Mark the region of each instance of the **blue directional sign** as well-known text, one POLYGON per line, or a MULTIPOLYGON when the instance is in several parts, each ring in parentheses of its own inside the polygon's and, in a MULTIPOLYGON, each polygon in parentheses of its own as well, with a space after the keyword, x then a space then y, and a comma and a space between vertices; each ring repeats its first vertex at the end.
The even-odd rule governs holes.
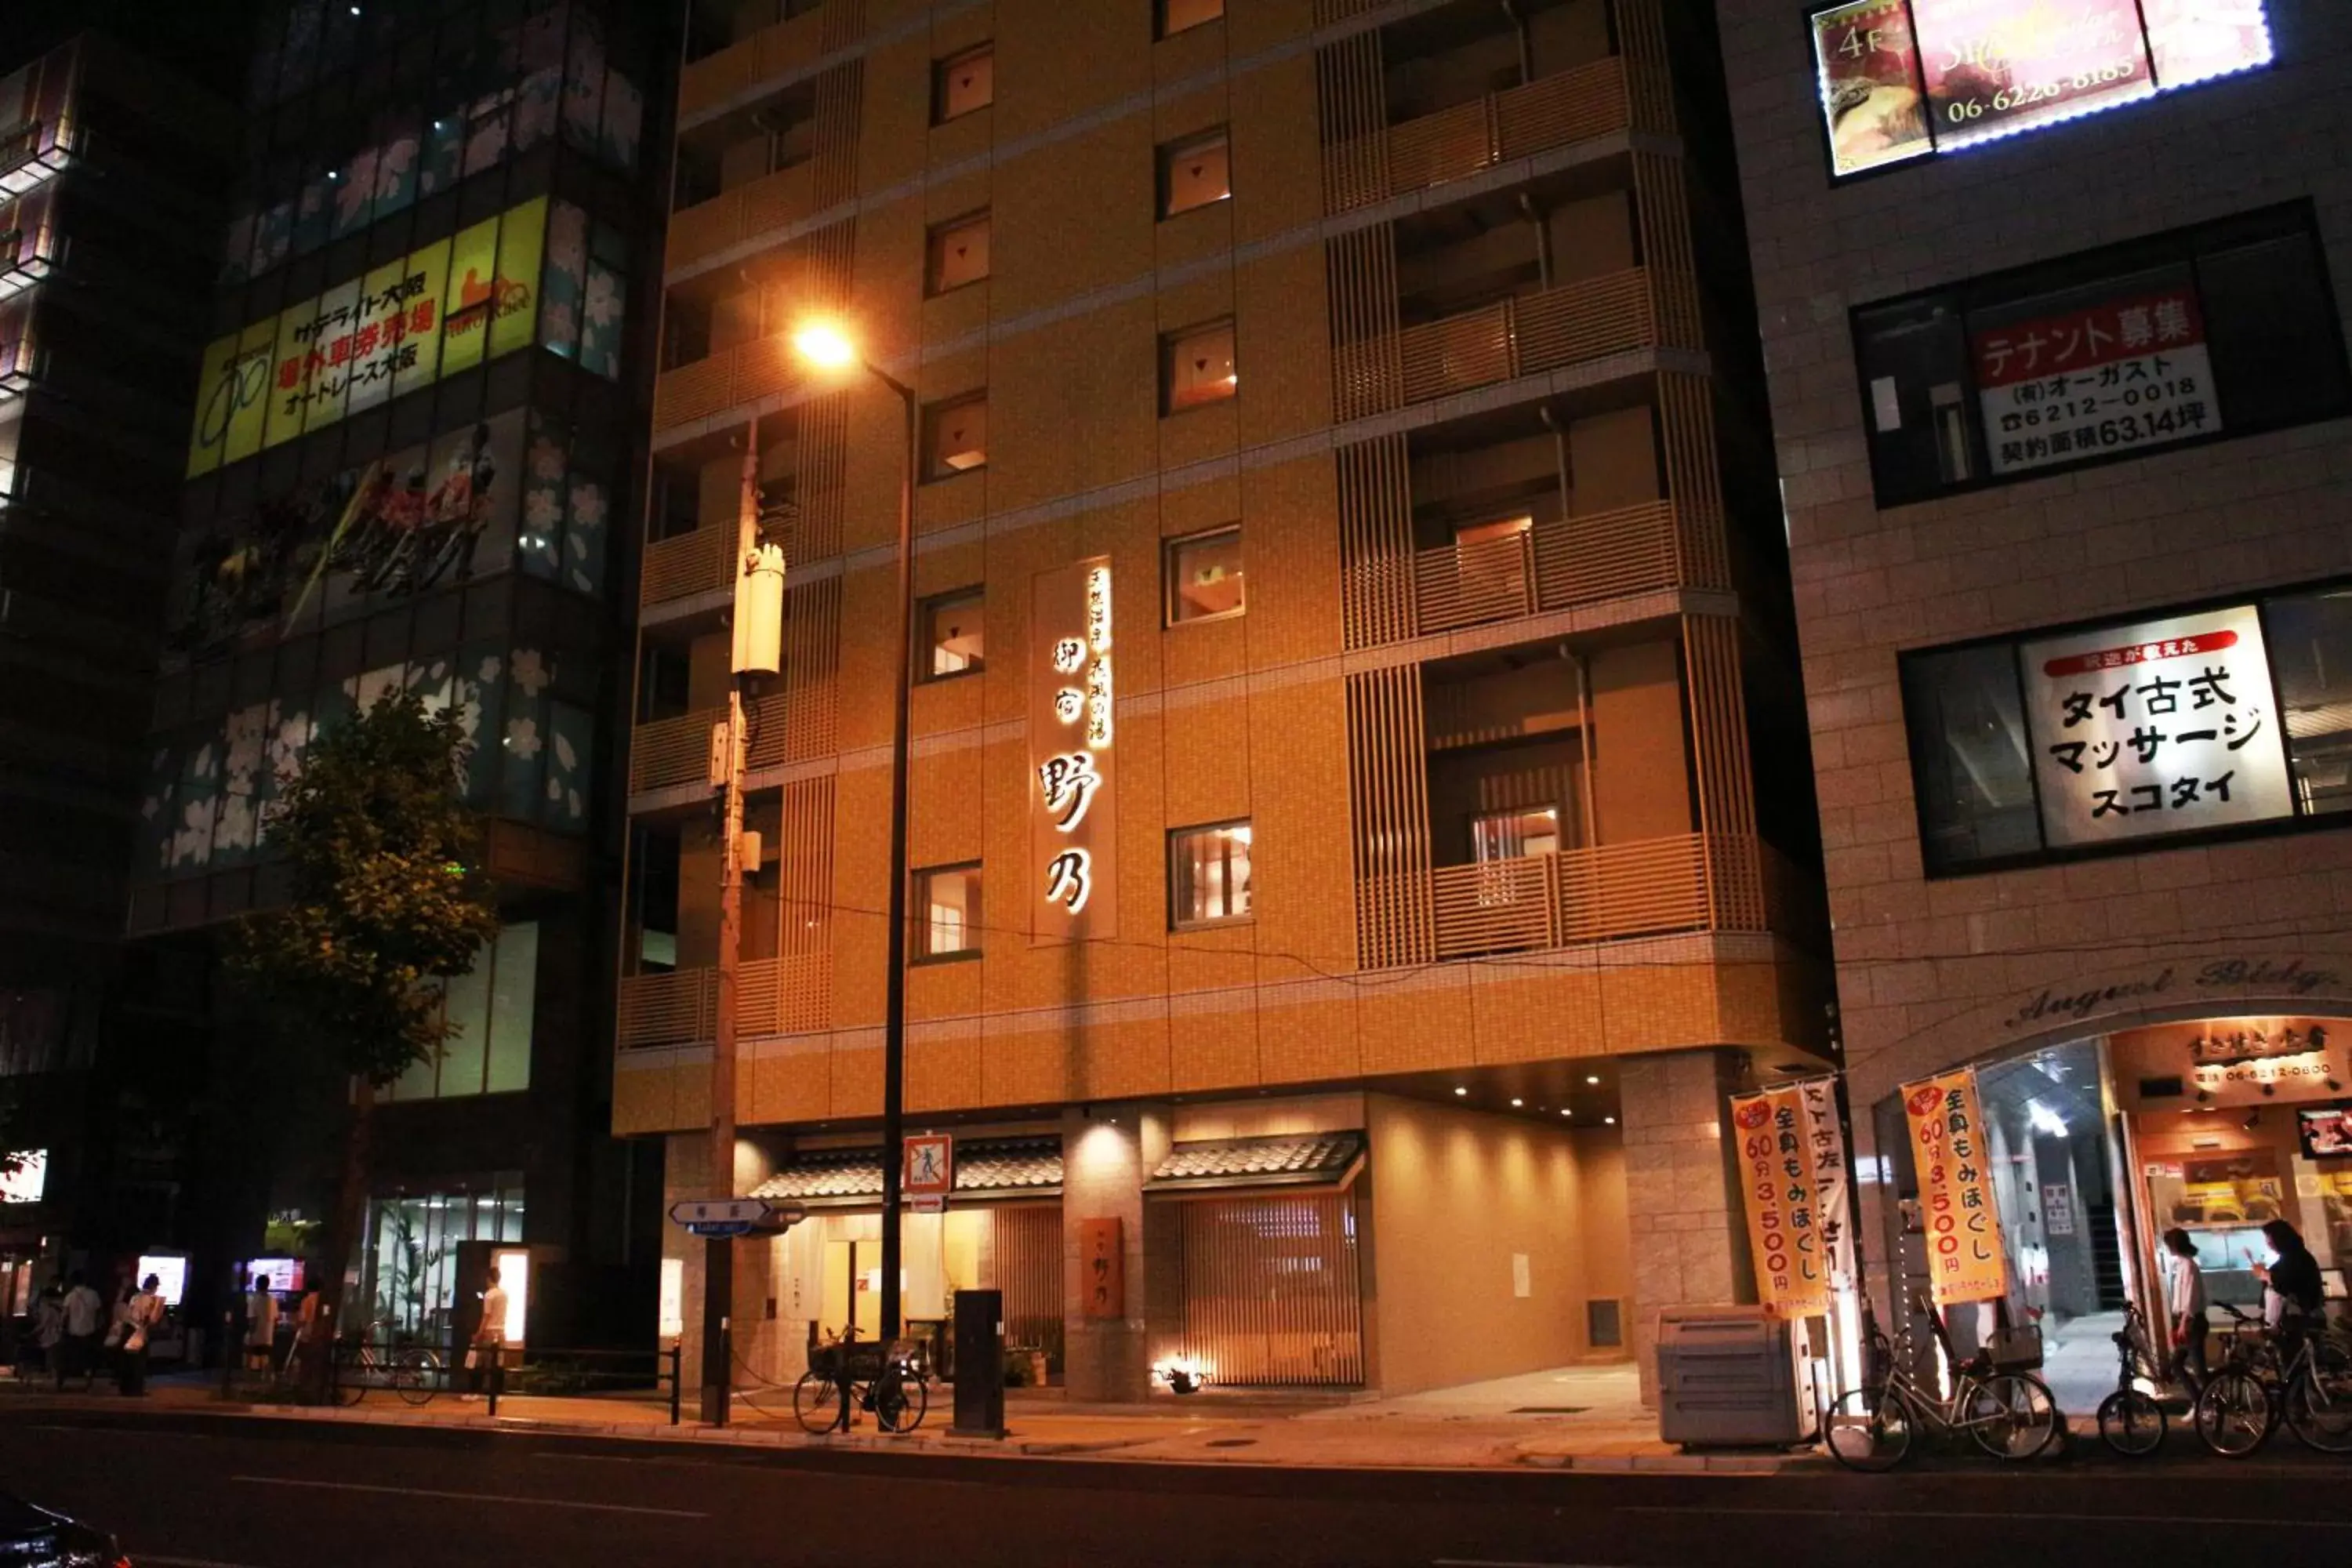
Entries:
POLYGON ((668 1217, 696 1236, 722 1238, 782 1231, 803 1217, 804 1211, 797 1205, 778 1205, 758 1197, 683 1200, 671 1205, 668 1217))

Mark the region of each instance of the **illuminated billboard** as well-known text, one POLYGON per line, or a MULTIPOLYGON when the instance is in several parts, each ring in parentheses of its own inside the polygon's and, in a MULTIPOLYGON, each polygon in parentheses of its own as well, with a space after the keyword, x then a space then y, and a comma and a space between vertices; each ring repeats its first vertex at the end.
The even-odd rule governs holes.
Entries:
POLYGON ((191 479, 497 357, 528 346, 538 339, 538 308, 549 218, 549 199, 541 196, 442 239, 215 341, 205 350, 187 472, 191 479))
POLYGON ((14 1170, 0 1170, 0 1204, 38 1203, 45 1194, 47 1150, 16 1151, 10 1157, 15 1163, 14 1170))
POLYGON ((1844 177, 2006 137, 2270 63, 2273 50, 2263 0, 1851 0, 1811 13, 1819 91, 1834 176, 1844 177))

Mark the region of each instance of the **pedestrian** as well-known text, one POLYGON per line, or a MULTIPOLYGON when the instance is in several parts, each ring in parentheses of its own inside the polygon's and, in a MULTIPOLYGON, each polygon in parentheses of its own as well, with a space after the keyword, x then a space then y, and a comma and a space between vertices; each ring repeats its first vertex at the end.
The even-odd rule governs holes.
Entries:
POLYGON ((144 1397, 151 1338, 164 1323, 166 1307, 160 1292, 160 1277, 150 1273, 124 1300, 121 1313, 121 1334, 118 1342, 118 1389, 125 1396, 144 1397))
POLYGON ((2291 1353, 2299 1345, 2305 1328, 2317 1321, 2323 1304, 2323 1288, 2319 1266, 2294 1226, 2283 1219, 2273 1219, 2260 1227, 2272 1253, 2267 1268, 2256 1269, 2265 1285, 2264 1320, 2280 1336, 2291 1353))
POLYGON ((56 1372, 65 1332, 64 1293, 60 1281, 52 1279, 37 1300, 33 1314, 33 1335, 34 1353, 37 1361, 31 1363, 45 1371, 56 1372))
POLYGON ((271 1363, 278 1315, 278 1305, 266 1275, 255 1274, 245 1303, 246 1321, 244 1342, 246 1364, 248 1370, 268 1373, 271 1363))
POLYGON ((2165 1374, 2168 1381, 2187 1386, 2192 1393, 2201 1388, 2209 1377, 2207 1300, 2201 1269, 2197 1261, 2199 1250, 2184 1228, 2175 1227, 2164 1231, 2162 1239, 2166 1248, 2165 1295, 2169 1328, 2169 1350, 2165 1374))
POLYGON ((474 1331, 467 1358, 472 1391, 464 1397, 469 1401, 478 1396, 486 1386, 494 1397, 502 1391, 504 1331, 509 1300, 501 1285, 499 1269, 494 1267, 488 1270, 486 1289, 482 1297, 481 1314, 474 1331))
POLYGON ((98 1292, 89 1285, 84 1272, 76 1269, 70 1276, 68 1288, 63 1300, 64 1334, 56 1372, 56 1386, 61 1391, 68 1376, 79 1374, 87 1391, 94 1375, 105 1304, 98 1292))
POLYGON ((294 1333, 288 1357, 304 1388, 318 1386, 318 1359, 326 1348, 328 1313, 320 1282, 321 1271, 314 1267, 305 1268, 306 1289, 298 1305, 294 1333))

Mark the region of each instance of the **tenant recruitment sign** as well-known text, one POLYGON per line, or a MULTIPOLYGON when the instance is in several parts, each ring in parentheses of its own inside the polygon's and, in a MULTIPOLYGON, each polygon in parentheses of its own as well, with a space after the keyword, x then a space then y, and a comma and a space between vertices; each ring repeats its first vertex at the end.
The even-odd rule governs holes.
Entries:
POLYGON ((1901 1091, 1914 1152, 1930 1283, 1935 1303, 1938 1308, 1996 1299, 2007 1292, 2006 1266, 1992 1175, 1974 1071, 1964 1068, 1905 1086, 1901 1091))

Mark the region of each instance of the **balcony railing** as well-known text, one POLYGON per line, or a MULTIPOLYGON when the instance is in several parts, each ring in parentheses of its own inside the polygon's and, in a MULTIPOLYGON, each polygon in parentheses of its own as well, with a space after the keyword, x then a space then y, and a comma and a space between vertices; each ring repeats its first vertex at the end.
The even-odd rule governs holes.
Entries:
POLYGON ((1756 839, 1739 837, 1690 834, 1549 855, 1438 868, 1431 873, 1436 956, 1443 959, 1704 930, 1765 930, 1766 915, 1756 839))
POLYGON ((712 727, 725 719, 727 710, 714 708, 636 725, 632 733, 629 766, 630 794, 709 781, 712 727))
MULTIPOLYGON (((831 745, 830 687, 814 684, 792 684, 749 705, 746 763, 752 769, 773 766, 791 759, 819 755, 831 745)), ((708 782, 712 728, 726 719, 725 709, 712 708, 635 726, 630 754, 630 792, 635 794, 708 782)))
MULTIPOLYGON (((624 977, 620 984, 617 1043, 624 1049, 667 1047, 709 1042, 716 1033, 717 973, 712 967, 624 977)), ((830 1023, 831 959, 828 952, 815 952, 740 963, 737 971, 737 1029, 741 1037, 825 1028, 830 1023)))
POLYGON ((646 545, 641 567, 641 607, 646 608, 730 586, 735 575, 739 530, 730 524, 709 525, 646 545))
MULTIPOLYGON (((1538 523, 1522 534, 1469 543, 1441 546, 1419 552, 1413 561, 1414 630, 1423 635, 1609 599, 1683 587, 1723 586, 1721 564, 1689 534, 1675 504, 1664 500, 1538 523)), ((1377 563, 1364 563, 1353 570, 1386 570, 1377 563)))
POLYGON ((759 83, 813 65, 827 48, 827 13, 835 10, 839 0, 809 13, 774 23, 726 47, 686 65, 680 72, 678 114, 683 121, 725 103, 759 83))
POLYGON ((787 331, 717 351, 702 360, 661 374, 656 381, 653 425, 656 432, 710 416, 751 400, 781 393, 799 384, 803 375, 787 331))
POLYGON ((742 240, 809 216, 815 210, 815 163, 804 161, 759 177, 672 215, 666 242, 666 268, 676 270, 714 255, 742 240))
POLYGON ((1632 128, 1625 61, 1613 56, 1390 127, 1383 132, 1328 146, 1324 151, 1328 198, 1332 212, 1349 210, 1476 174, 1498 163, 1632 128))

